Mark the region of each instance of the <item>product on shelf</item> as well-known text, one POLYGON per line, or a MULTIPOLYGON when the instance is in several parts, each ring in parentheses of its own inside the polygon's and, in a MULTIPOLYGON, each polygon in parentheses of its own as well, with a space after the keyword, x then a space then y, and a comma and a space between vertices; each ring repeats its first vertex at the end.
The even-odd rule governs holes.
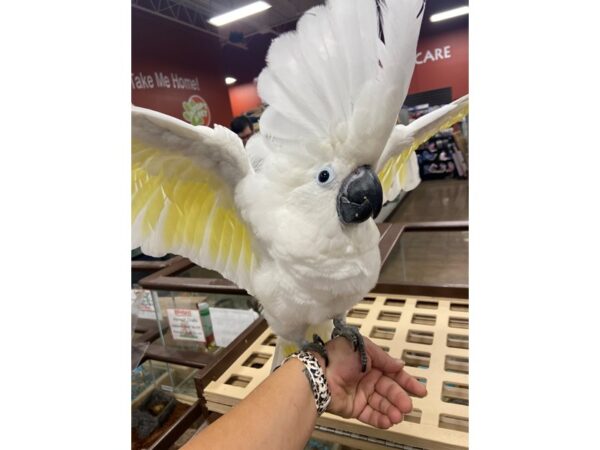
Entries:
MULTIPOLYGON (((463 133, 463 123, 458 123, 456 128, 461 130, 455 131, 451 128, 440 132, 433 136, 416 150, 418 160, 421 179, 464 178, 467 176, 467 166, 461 148, 465 146, 466 137, 463 133)), ((424 104, 407 108, 409 120, 412 121, 439 108, 439 106, 431 106, 428 104, 424 104)))

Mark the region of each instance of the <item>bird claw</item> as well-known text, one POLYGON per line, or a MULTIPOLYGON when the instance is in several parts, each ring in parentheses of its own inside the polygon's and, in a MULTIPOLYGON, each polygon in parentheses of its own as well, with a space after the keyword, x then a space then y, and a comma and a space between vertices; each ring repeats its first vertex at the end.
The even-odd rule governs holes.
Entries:
POLYGON ((324 358, 326 368, 329 364, 329 360, 324 341, 321 338, 318 334, 313 334, 313 342, 309 342, 305 341, 301 347, 301 351, 314 351, 320 354, 324 358))
POLYGON ((367 366, 367 357, 364 343, 364 339, 356 327, 348 325, 341 321, 336 319, 334 322, 334 328, 330 337, 333 339, 339 336, 343 336, 350 341, 353 347, 354 351, 358 350, 361 364, 361 371, 365 373, 367 366))

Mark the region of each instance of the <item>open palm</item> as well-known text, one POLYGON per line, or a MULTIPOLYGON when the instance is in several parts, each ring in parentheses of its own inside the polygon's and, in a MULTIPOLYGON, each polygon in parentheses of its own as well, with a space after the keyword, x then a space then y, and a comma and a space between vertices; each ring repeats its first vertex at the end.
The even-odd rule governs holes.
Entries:
POLYGON ((391 357, 384 351, 370 340, 364 336, 365 347, 368 358, 367 368, 366 372, 361 372, 360 360, 348 340, 339 337, 327 343, 327 349, 329 356, 329 365, 326 370, 326 374, 332 398, 328 411, 346 418, 356 418, 362 422, 380 428, 387 428, 402 421, 404 416, 412 410, 412 403, 409 393, 423 398, 427 393, 426 387, 404 371, 404 363, 391 357))

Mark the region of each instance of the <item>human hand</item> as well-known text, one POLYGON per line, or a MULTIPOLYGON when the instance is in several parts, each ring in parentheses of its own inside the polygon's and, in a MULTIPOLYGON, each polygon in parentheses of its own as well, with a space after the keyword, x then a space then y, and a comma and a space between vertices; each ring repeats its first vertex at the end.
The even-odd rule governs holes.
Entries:
POLYGON ((369 339, 363 336, 366 351, 368 359, 366 372, 361 372, 360 360, 347 339, 339 337, 328 342, 326 346, 330 364, 324 369, 332 399, 327 411, 346 418, 355 418, 364 423, 380 428, 387 428, 402 421, 405 415, 412 410, 412 401, 407 393, 422 397, 428 394, 425 386, 404 371, 404 362, 394 359, 369 339))

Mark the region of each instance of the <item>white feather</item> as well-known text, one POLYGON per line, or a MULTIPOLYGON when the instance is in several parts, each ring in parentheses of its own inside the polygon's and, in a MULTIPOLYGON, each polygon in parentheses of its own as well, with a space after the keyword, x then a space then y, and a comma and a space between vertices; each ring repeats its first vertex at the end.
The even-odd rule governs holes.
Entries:
POLYGON ((274 41, 267 55, 268 67, 260 74, 258 85, 259 95, 269 106, 261 118, 261 132, 267 136, 287 142, 324 142, 333 147, 337 155, 357 164, 375 164, 390 134, 407 91, 414 66, 418 33, 422 16, 416 19, 422 0, 404 0, 388 1, 386 6, 382 3, 381 11, 386 44, 379 40, 377 1, 353 0, 330 0, 327 4, 308 10, 299 21, 297 31, 283 35, 274 41))

